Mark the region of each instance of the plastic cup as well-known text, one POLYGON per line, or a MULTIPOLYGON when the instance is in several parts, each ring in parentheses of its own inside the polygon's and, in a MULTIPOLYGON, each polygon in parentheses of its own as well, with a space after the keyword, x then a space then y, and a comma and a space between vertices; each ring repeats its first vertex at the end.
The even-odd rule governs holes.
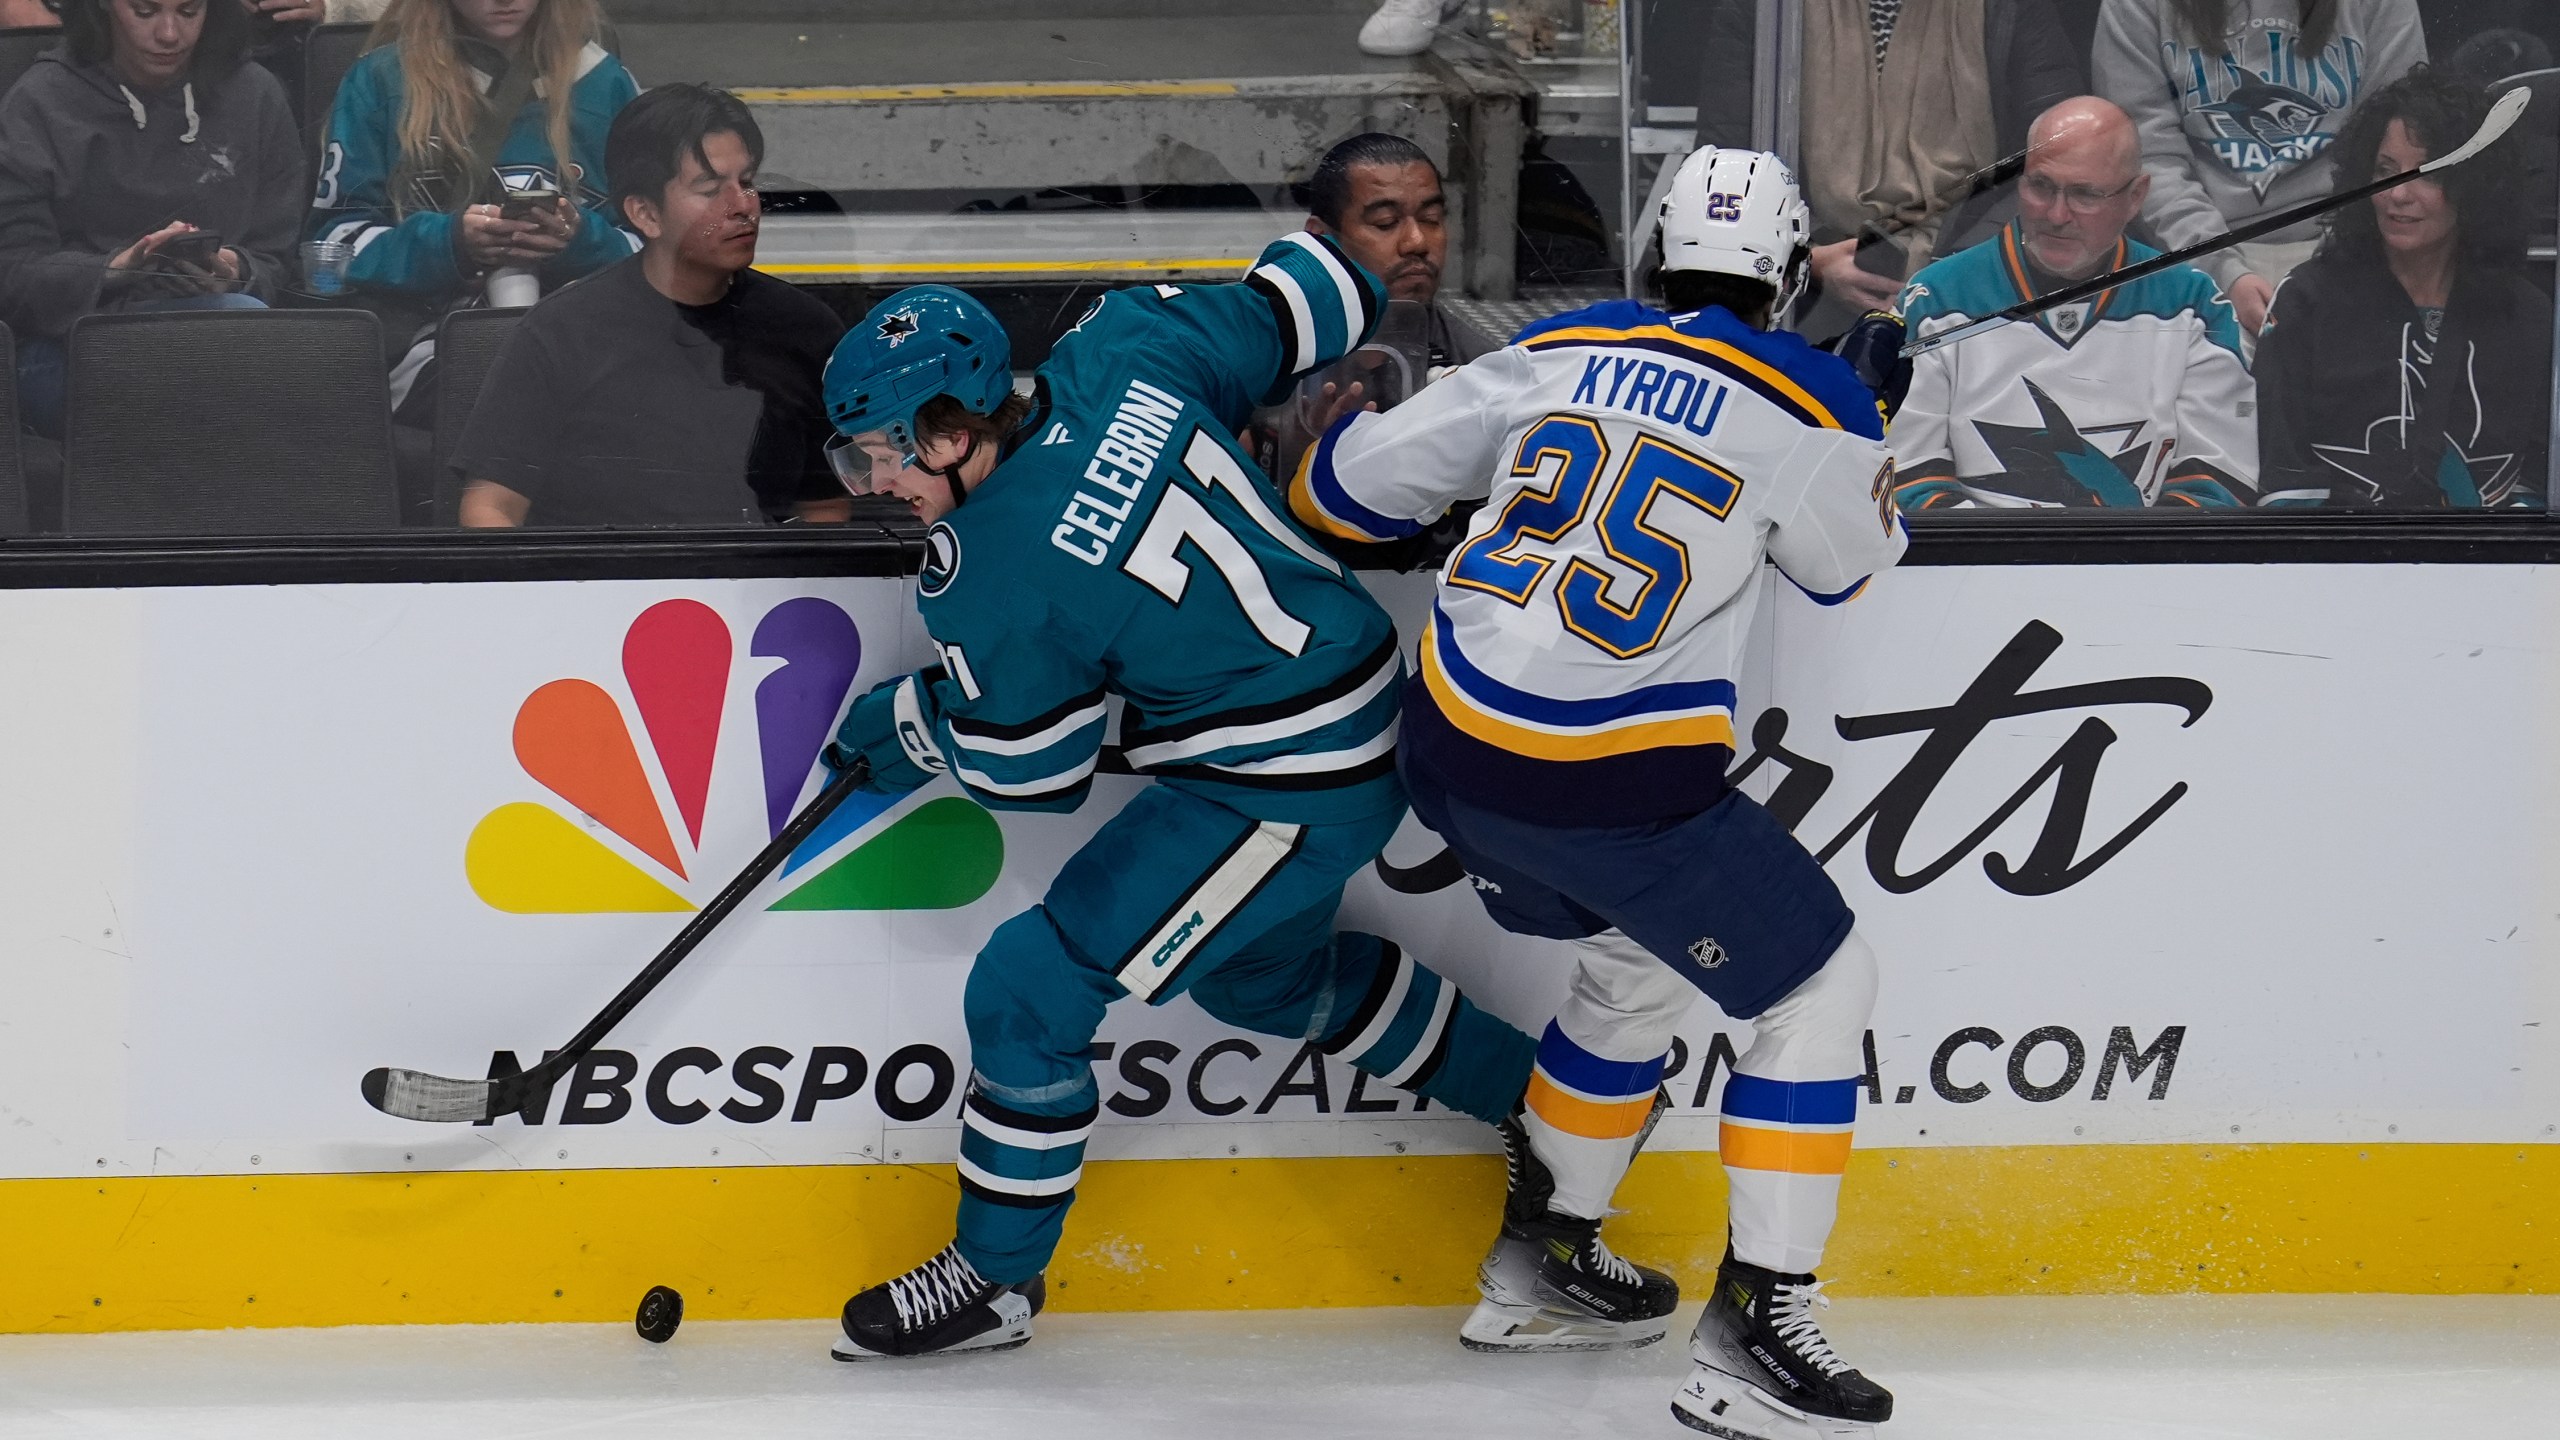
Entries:
POLYGON ((340 241, 311 241, 300 246, 307 292, 322 296, 337 296, 345 292, 347 274, 353 258, 353 247, 340 241))
POLYGON ((529 270, 516 267, 503 267, 491 271, 485 281, 485 294, 488 305, 493 308, 524 308, 536 304, 541 297, 541 285, 538 277, 529 270))

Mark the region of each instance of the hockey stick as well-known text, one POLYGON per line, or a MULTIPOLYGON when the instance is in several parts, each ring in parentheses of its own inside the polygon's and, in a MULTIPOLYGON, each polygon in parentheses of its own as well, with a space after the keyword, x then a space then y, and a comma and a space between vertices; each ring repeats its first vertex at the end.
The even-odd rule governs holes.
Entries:
POLYGON ((2529 107, 2533 91, 2521 86, 2506 92, 2494 105, 2476 133, 2460 148, 2411 170, 2369 182, 2244 225, 2216 237, 2070 285, 2046 295, 2034 297, 1996 313, 1907 344, 1899 353, 1910 359, 2077 302, 2225 248, 2305 222, 2414 180, 2465 163, 2502 138, 2529 107))
POLYGON ((521 1074, 494 1079, 457 1079, 392 1067, 377 1067, 362 1077, 362 1095, 374 1108, 394 1117, 436 1123, 474 1123, 523 1109, 589 1053, 624 1018, 828 818, 868 777, 868 764, 857 756, 851 766, 836 773, 822 790, 716 897, 687 923, 667 946, 563 1047, 521 1074))

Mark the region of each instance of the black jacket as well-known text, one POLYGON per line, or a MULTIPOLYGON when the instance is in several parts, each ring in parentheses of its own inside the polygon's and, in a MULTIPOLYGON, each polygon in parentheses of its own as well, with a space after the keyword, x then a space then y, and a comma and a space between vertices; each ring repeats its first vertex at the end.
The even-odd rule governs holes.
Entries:
POLYGON ((2435 342, 2427 343, 2423 315, 2380 259, 2343 254, 2329 248, 2295 271, 2280 288, 2256 355, 2263 504, 2372 508, 2541 507, 2548 476, 2553 301, 2519 269, 2467 265, 2459 272, 2435 342))

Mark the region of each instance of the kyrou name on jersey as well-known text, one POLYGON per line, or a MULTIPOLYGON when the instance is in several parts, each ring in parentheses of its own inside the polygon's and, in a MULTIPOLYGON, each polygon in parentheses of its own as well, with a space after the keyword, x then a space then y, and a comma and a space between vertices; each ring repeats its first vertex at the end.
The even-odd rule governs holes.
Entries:
POLYGON ((1689 368, 1648 359, 1602 355, 1588 359, 1569 403, 1599 405, 1649 417, 1665 425, 1676 425, 1701 439, 1712 434, 1727 398, 1727 386, 1689 368))
POLYGON ((1171 435, 1183 408, 1180 399, 1141 380, 1133 380, 1082 474, 1090 486, 1119 497, 1115 502, 1082 487, 1074 492, 1051 536, 1054 546, 1097 568, 1107 562, 1109 546, 1117 539, 1171 435))

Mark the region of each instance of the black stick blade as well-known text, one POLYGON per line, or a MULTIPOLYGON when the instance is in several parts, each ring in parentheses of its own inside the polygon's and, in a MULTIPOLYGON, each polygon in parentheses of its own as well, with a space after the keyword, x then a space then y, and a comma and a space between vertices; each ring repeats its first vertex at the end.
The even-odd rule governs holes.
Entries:
POLYGON ((498 1086, 492 1081, 447 1078, 406 1069, 378 1067, 365 1075, 360 1085, 365 1100, 377 1110, 397 1118, 434 1123, 474 1123, 490 1117, 498 1086))

